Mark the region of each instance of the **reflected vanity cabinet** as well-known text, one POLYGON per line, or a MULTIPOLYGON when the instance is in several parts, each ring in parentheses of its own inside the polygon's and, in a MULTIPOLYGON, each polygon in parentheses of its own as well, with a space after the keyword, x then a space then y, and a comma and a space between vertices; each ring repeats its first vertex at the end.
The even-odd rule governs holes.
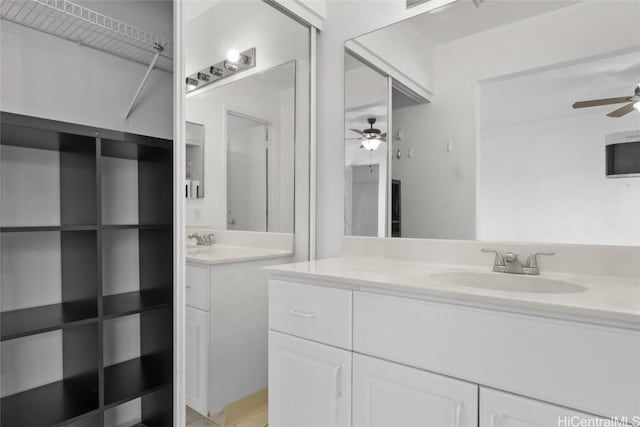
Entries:
POLYGON ((5 426, 173 426, 173 252, 172 141, 12 114, 2 112, 0 118, 1 230, 0 349, 1 353, 0 398, 0 425, 5 426))
POLYGON ((355 286, 332 284, 274 276, 269 280, 269 425, 274 427, 313 426, 416 426, 421 425, 455 427, 546 427, 569 424, 573 420, 603 421, 592 414, 608 417, 626 417, 629 423, 640 410, 640 387, 637 382, 640 372, 640 333, 632 331, 473 308, 409 297, 391 296, 357 290, 355 286), (597 342, 603 346, 601 351, 592 349, 597 342))
POLYGON ((208 415, 210 411, 208 410, 209 366, 209 333, 210 311, 210 269, 192 265, 187 265, 186 270, 186 354, 186 404, 201 414, 208 415))

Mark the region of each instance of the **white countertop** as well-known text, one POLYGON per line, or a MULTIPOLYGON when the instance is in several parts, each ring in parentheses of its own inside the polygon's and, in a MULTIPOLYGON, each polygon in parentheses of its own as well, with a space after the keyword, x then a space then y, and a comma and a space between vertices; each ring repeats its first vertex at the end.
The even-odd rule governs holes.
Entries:
POLYGON ((291 251, 263 248, 214 244, 211 246, 205 246, 187 245, 187 262, 200 264, 211 265, 274 258, 285 257, 293 255, 291 251))
POLYGON ((311 280, 316 279, 331 285, 338 283, 361 289, 376 289, 413 295, 420 294, 426 297, 442 298, 469 304, 488 304, 509 309, 530 310, 563 317, 569 316, 599 323, 622 325, 640 329, 640 281, 636 279, 613 277, 591 276, 542 272, 540 276, 529 276, 565 281, 581 285, 587 288, 584 292, 563 294, 515 292, 448 284, 429 278, 433 274, 447 272, 480 272, 509 276, 504 273, 492 273, 490 264, 486 269, 461 265, 437 264, 389 259, 356 257, 342 257, 314 261, 268 267, 267 269, 274 275, 311 280))

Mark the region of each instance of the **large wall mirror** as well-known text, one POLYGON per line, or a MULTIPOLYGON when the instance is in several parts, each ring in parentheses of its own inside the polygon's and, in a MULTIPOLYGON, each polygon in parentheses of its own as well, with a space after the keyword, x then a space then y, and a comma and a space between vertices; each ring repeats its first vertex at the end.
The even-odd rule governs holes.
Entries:
POLYGON ((294 234, 296 258, 306 259, 308 250, 308 204, 310 45, 309 29, 262 0, 194 1, 186 2, 185 58, 186 84, 185 117, 190 127, 199 129, 204 149, 198 151, 198 144, 187 147, 187 152, 203 153, 203 158, 191 161, 187 157, 187 180, 198 181, 200 188, 195 197, 192 191, 186 203, 186 221, 188 227, 221 230, 283 233, 294 234))
POLYGON ((345 235, 448 239, 623 245, 640 245, 640 1, 551 1, 459 0, 449 5, 347 41, 345 49, 345 235))

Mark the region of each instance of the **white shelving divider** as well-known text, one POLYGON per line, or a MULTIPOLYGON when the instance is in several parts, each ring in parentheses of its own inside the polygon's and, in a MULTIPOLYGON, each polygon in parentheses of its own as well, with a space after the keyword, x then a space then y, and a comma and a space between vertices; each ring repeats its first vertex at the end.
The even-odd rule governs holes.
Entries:
POLYGON ((173 48, 170 40, 161 37, 67 0, 0 0, 0 18, 114 55, 146 65, 150 64, 158 51, 154 46, 159 46, 163 48, 154 67, 171 72, 173 67, 173 48))

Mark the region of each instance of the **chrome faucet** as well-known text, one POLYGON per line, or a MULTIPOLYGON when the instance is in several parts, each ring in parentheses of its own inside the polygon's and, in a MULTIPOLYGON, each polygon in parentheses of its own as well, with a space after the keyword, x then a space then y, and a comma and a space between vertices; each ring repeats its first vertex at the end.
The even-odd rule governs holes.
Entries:
POLYGON ((215 234, 211 233, 210 234, 202 235, 198 233, 194 233, 192 234, 187 236, 189 240, 190 239, 196 239, 196 244, 202 246, 211 246, 215 243, 216 239, 215 238, 215 234))
POLYGON ((555 254, 552 252, 547 252, 535 253, 529 256, 525 265, 523 265, 518 258, 519 255, 515 254, 512 252, 508 252, 503 255, 500 251, 482 248, 481 251, 495 254, 493 269, 494 272, 498 272, 514 274, 540 275, 540 272, 537 260, 537 256, 543 255, 548 257, 555 254))
POLYGON ((524 274, 524 270, 522 264, 518 258, 519 255, 512 252, 508 252, 504 254, 505 268, 503 273, 520 274, 524 274))

